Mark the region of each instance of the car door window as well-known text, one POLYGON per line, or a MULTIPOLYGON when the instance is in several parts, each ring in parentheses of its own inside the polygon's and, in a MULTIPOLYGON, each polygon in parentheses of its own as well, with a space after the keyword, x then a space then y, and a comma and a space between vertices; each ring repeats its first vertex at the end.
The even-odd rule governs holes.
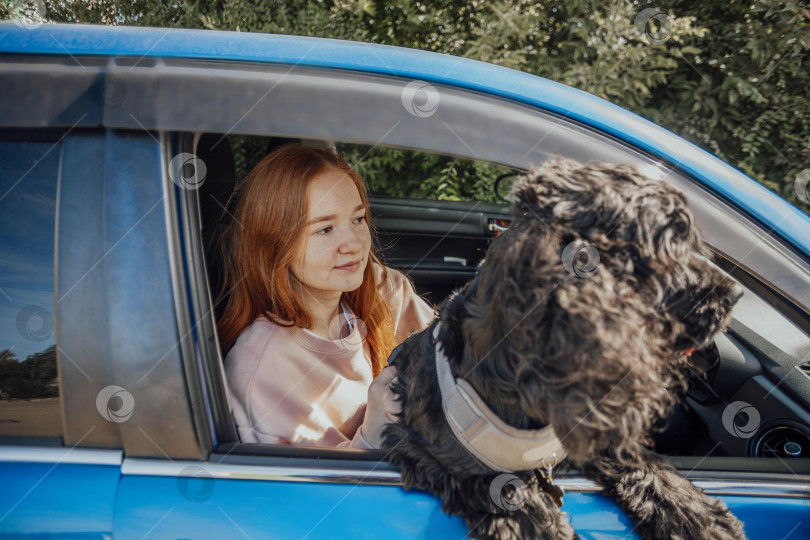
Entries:
POLYGON ((62 431, 54 322, 54 247, 57 180, 61 145, 48 142, 0 142, 0 230, 4 231, 0 238, 0 437, 61 437, 62 431))

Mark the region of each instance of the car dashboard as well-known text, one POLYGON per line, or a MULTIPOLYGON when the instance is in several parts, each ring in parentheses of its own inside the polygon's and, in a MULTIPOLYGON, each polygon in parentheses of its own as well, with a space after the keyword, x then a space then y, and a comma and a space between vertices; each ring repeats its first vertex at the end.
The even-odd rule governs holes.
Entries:
POLYGON ((662 431, 655 437, 658 451, 672 455, 793 459, 810 456, 810 363, 806 360, 810 354, 810 337, 746 286, 744 295, 735 307, 732 320, 726 332, 717 335, 712 345, 693 354, 691 358, 697 371, 690 381, 684 405, 678 407, 666 421, 661 423, 662 431))

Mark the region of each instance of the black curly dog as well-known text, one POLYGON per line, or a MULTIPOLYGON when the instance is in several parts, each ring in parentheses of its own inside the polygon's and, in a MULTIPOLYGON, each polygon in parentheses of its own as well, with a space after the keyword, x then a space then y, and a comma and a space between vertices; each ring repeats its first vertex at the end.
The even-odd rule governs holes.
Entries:
POLYGON ((466 380, 497 416, 513 428, 533 431, 551 425, 567 455, 563 465, 572 464, 603 488, 634 522, 641 537, 653 539, 744 539, 743 526, 720 500, 711 498, 678 473, 666 459, 649 449, 653 422, 667 414, 683 394, 691 368, 687 353, 711 344, 714 335, 725 328, 742 288, 705 261, 706 252, 683 195, 662 181, 652 180, 631 167, 557 159, 532 172, 514 188, 513 225, 493 242, 474 280, 444 303, 437 321, 428 329, 407 339, 396 352, 398 379, 391 387, 404 404, 400 424, 387 425, 383 447, 390 461, 401 469, 404 488, 419 488, 440 497, 444 511, 464 518, 471 536, 478 539, 567 538, 578 537, 560 509, 562 493, 541 469, 514 471, 519 481, 507 485, 507 498, 520 504, 503 505, 489 494, 500 472, 487 466, 464 448, 447 423, 437 380, 435 327, 440 324, 437 338, 455 378, 466 380))

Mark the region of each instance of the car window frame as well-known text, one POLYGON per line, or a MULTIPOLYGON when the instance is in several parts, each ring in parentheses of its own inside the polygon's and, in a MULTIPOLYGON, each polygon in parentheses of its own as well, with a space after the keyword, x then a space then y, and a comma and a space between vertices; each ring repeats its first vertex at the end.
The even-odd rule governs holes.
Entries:
MULTIPOLYGON (((752 253, 758 247, 770 257, 787 258, 810 281, 810 272, 807 268, 806 261, 787 246, 761 231, 758 224, 749 219, 698 183, 671 165, 667 166, 651 156, 645 154, 637 149, 628 147, 625 143, 600 133, 586 126, 554 116, 554 121, 559 123, 566 122, 578 130, 587 130, 595 137, 601 138, 615 149, 621 149, 623 155, 632 157, 638 166, 653 174, 658 173, 661 178, 687 193, 687 198, 700 207, 697 214, 708 222, 728 221, 729 214, 741 218, 735 223, 737 229, 755 233, 749 240, 747 248, 753 247, 752 253)), ((755 274, 751 268, 738 266, 736 272, 758 277, 767 287, 774 299, 797 304, 794 299, 783 293, 772 283, 755 274)), ((222 428, 215 425, 214 430, 220 443, 230 443, 224 454, 239 453, 245 452, 245 446, 233 439, 221 436, 222 428)), ((308 449, 302 452, 293 451, 293 453, 309 459, 309 455, 324 458, 334 457, 339 459, 340 454, 335 455, 331 449, 313 450, 308 449)), ((449 96, 453 92, 466 93, 469 100, 473 97, 486 101, 496 99, 490 96, 482 97, 478 93, 461 89, 443 89, 449 96)), ((810 324, 801 309, 797 308, 793 314, 799 324, 806 330, 810 328, 810 324)), ((520 113, 526 113, 531 109, 524 105, 505 102, 500 98, 496 98, 520 113)), ((270 136, 290 136, 288 132, 280 132, 265 131, 258 133, 253 131, 247 134, 270 136)), ((220 352, 211 350, 208 355, 209 362, 216 362, 220 367, 222 360, 220 352)), ((200 251, 192 249, 185 254, 188 258, 200 261, 200 251)), ((220 391, 220 397, 212 396, 211 401, 227 402, 227 391, 220 391)), ((404 148, 422 151, 433 151, 423 143, 416 146, 409 146, 404 148)), ((480 159, 480 155, 473 155, 471 151, 459 156, 458 149, 454 155, 468 159, 480 159)), ((260 454, 279 456, 271 447, 261 449, 260 454)), ((195 288, 201 290, 200 286, 207 278, 200 276, 193 278, 196 284, 195 288)), ((714 246, 713 248, 720 259, 729 260, 723 251, 714 246)), ((195 206, 191 204, 185 209, 188 216, 196 215, 195 206)), ((211 291, 207 291, 209 309, 197 309, 198 315, 210 310, 211 291)), ((216 336, 205 336, 205 341, 209 346, 216 341, 216 336)), ((757 252, 760 259, 766 258, 766 264, 771 264, 772 260, 757 252)), ((224 383, 216 383, 208 386, 213 387, 218 386, 224 390, 224 383)), ((228 420, 225 415, 219 412, 220 422, 228 420)), ((380 77, 390 84, 394 84, 390 77, 380 77)), ((372 461, 380 455, 369 454, 368 459, 372 461)), ((335 77, 334 71, 327 70, 329 77, 335 77)), ((194 242, 186 241, 186 245, 193 248, 194 242)), ((507 166, 516 167, 517 163, 509 162, 507 166)), ((209 376, 216 370, 208 368, 209 376)), ((315 69, 307 69, 310 76, 315 69)), ((403 148, 402 143, 393 147, 403 148)), ((201 292, 198 296, 204 296, 206 292, 201 292)), ((363 74, 364 79, 371 76, 363 74)), ((351 142, 358 142, 355 137, 351 142)), ((345 141, 339 137, 338 142, 345 141)), ((331 135, 337 135, 334 130, 331 135)), ((211 323, 208 328, 214 328, 211 323)), ((190 222, 187 228, 191 228, 190 222)), ((200 298, 195 302, 200 302, 200 298)))

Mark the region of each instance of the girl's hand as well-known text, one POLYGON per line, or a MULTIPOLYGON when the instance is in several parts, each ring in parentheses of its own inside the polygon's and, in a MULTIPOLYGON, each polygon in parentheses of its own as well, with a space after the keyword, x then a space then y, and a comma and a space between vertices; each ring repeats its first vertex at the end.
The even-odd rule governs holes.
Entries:
POLYGON ((395 401, 395 396, 388 386, 396 379, 396 368, 392 366, 386 366, 371 384, 368 391, 368 400, 363 423, 361 427, 363 438, 374 448, 380 448, 382 441, 382 432, 385 424, 399 422, 398 414, 402 411, 401 401, 395 401))

